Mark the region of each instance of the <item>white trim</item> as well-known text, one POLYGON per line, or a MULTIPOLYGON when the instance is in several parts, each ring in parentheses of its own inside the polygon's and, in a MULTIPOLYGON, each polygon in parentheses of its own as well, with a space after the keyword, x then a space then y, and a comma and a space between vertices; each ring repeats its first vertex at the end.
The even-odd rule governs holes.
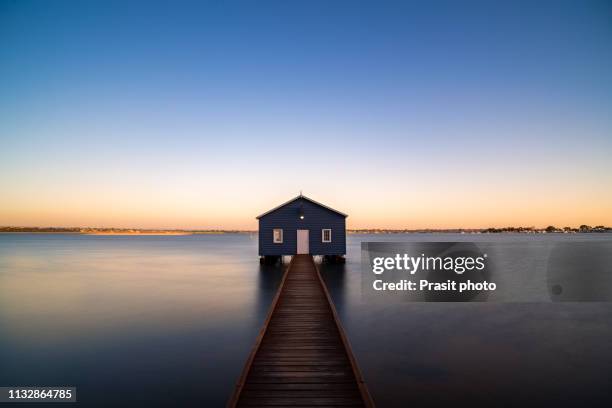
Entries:
POLYGON ((325 243, 331 243, 332 241, 332 230, 330 229, 322 229, 322 242, 325 243), (325 232, 328 231, 329 231, 329 238, 327 241, 325 238, 325 232))
POLYGON ((273 243, 278 244, 282 244, 283 242, 283 229, 273 229, 273 243), (278 230, 280 233, 280 239, 277 240, 277 236, 276 234, 278 230))

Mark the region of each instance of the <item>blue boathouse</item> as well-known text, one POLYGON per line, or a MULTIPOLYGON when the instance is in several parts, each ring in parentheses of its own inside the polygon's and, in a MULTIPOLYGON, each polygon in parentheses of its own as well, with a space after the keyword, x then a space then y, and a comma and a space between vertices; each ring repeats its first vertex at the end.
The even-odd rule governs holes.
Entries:
POLYGON ((346 251, 346 214, 326 206, 300 194, 300 195, 256 217, 259 222, 259 253, 262 263, 275 263, 284 255, 308 254, 324 256, 327 261, 343 262, 346 251))

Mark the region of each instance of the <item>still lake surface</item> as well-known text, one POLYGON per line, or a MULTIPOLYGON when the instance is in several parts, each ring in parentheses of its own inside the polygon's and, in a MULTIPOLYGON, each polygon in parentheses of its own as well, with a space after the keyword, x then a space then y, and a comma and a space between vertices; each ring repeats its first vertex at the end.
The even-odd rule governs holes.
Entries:
MULTIPOLYGON (((161 236, 108 236, 57 234, 0 234, 0 386, 76 386, 80 406, 224 406, 256 337, 282 275, 283 268, 258 265, 256 234, 161 236)), ((360 247, 361 241, 461 241, 492 240, 509 243, 517 254, 530 253, 522 262, 507 262, 501 270, 508 274, 519 268, 536 268, 545 263, 552 244, 571 241, 608 243, 612 252, 611 234, 537 235, 382 234, 378 235, 349 235, 347 265, 322 265, 322 271, 375 402, 379 407, 455 404, 460 397, 467 405, 542 405, 609 406, 612 359, 612 303, 552 303, 548 302, 482 303, 408 303, 364 301, 361 290, 360 247)))

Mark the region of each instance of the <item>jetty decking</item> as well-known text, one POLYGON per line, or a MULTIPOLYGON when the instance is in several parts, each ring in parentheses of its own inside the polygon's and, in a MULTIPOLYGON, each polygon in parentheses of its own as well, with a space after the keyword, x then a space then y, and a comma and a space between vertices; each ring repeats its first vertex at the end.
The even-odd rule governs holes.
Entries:
POLYGON ((373 403, 360 373, 328 292, 310 255, 294 255, 272 303, 270 311, 227 407, 268 406, 302 407, 307 406, 350 406, 373 407, 373 403))

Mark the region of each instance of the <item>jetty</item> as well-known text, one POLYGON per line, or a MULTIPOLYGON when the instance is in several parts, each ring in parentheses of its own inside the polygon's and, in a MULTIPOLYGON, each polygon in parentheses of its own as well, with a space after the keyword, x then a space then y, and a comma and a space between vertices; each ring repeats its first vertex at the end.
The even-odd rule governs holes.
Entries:
POLYGON ((353 407, 375 407, 358 367, 326 286, 311 255, 294 255, 283 277, 263 326, 228 403, 228 407, 263 407, 267 406, 304 407, 346 406, 353 407))

